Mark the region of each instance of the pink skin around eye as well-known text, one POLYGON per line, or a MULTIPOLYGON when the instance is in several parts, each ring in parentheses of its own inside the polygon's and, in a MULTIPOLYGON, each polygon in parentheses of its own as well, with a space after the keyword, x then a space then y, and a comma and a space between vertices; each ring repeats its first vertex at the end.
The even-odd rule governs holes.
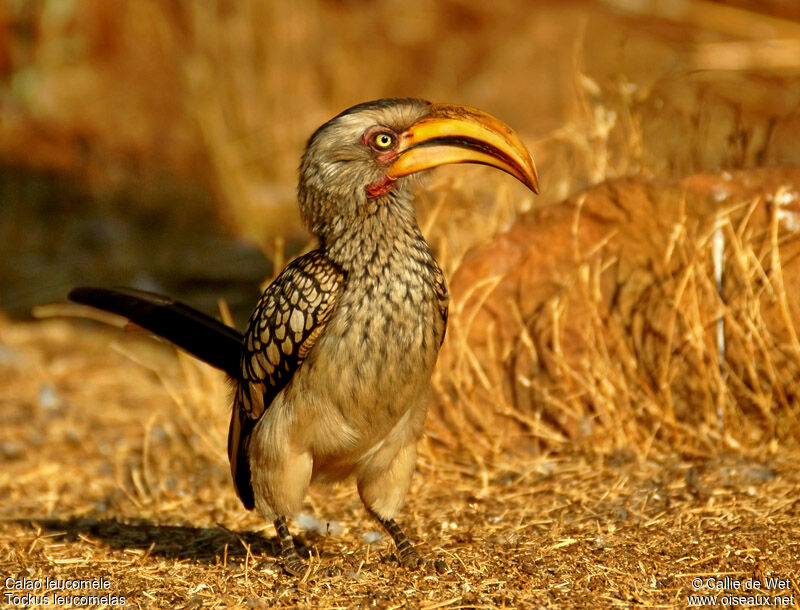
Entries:
POLYGON ((380 163, 385 164, 393 160, 397 153, 397 144, 398 140, 396 139, 393 147, 392 148, 382 152, 373 148, 370 143, 373 136, 377 133, 387 132, 386 128, 379 126, 373 126, 366 131, 363 135, 360 142, 364 145, 370 147, 376 154, 376 160, 380 163))
MULTIPOLYGON (((365 190, 369 198, 374 198, 385 194, 392 190, 396 180, 386 175, 383 178, 367 186, 365 190)), ((380 165, 388 166, 394 159, 397 155, 397 142, 395 142, 395 146, 384 152, 374 151, 376 154, 376 160, 380 165)), ((376 126, 367 130, 361 138, 361 143, 371 148, 370 143, 371 138, 378 132, 387 131, 382 127, 376 126)))

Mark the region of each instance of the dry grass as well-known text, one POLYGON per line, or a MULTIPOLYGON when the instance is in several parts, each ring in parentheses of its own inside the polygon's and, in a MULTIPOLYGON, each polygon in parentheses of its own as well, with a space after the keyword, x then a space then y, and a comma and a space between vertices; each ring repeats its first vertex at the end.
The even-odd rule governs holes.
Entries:
POLYGON ((88 333, 74 324, 55 322, 25 325, 1 321, 0 334, 4 348, 0 374, 4 385, 1 488, 4 499, 1 534, 0 571, 5 576, 73 579, 103 577, 109 579, 112 592, 138 607, 374 607, 683 606, 692 589, 692 577, 798 578, 796 524, 800 508, 796 451, 723 452, 711 458, 669 456, 639 460, 629 451, 494 460, 484 468, 439 448, 433 438, 426 439, 404 520, 428 557, 442 561, 422 573, 398 569, 385 538, 368 544, 363 537, 374 529, 351 486, 314 490, 304 510, 330 522, 327 535, 298 528, 298 541, 311 551, 312 572, 301 582, 282 575, 273 536, 253 514, 242 512, 229 482, 224 455, 226 387, 218 373, 146 340, 117 332, 88 333), (328 576, 329 566, 341 567, 342 575, 328 576))
POLYGON ((440 407, 436 412, 441 436, 460 446, 493 453, 534 446, 551 449, 578 444, 609 450, 629 447, 646 458, 650 451, 712 452, 721 447, 757 446, 774 441, 796 447, 800 422, 793 381, 800 375, 800 348, 795 327, 800 315, 800 295, 792 278, 798 261, 797 210, 800 176, 797 170, 749 170, 723 176, 701 175, 681 181, 620 179, 579 194, 560 206, 525 213, 509 230, 469 256, 454 277, 450 335, 436 377, 440 407))

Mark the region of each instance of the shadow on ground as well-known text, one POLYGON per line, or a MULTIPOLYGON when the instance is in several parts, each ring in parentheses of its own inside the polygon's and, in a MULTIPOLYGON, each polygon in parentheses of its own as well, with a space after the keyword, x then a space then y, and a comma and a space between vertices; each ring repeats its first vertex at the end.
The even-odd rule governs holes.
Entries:
MULTIPOLYGON (((162 525, 146 520, 120 521, 116 519, 99 519, 83 517, 67 519, 20 519, 7 521, 36 530, 44 530, 50 539, 72 542, 82 538, 100 542, 113 549, 141 549, 147 551, 147 555, 206 563, 215 563, 218 558, 243 559, 249 555, 254 557, 267 556, 275 558, 279 556, 279 546, 277 540, 268 539, 256 532, 236 532, 223 527, 205 528, 182 525, 162 525)), ((301 540, 295 539, 300 554, 308 555, 308 549, 301 540)))

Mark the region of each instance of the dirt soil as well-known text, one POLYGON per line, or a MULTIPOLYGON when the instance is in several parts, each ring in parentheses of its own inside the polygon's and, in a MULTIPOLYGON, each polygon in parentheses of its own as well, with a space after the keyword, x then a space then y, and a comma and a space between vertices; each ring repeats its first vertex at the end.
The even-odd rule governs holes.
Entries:
MULTIPOLYGON (((418 572, 398 567, 390 543, 366 515, 351 484, 314 490, 293 529, 297 543, 311 555, 309 576, 299 581, 280 571, 274 532, 241 507, 230 484, 224 452, 227 419, 225 382, 217 372, 145 337, 58 320, 35 324, 0 321, 0 418, 0 497, 4 498, 0 526, 0 572, 5 579, 0 604, 10 606, 71 593, 47 587, 46 579, 68 582, 100 578, 80 595, 117 596, 102 601, 137 607, 378 607, 382 608, 605 607, 686 607, 691 595, 712 595, 725 607, 730 595, 769 595, 797 605, 799 569, 800 455, 775 448, 756 455, 734 452, 637 458, 624 451, 603 456, 587 453, 492 459, 481 468, 442 449, 432 435, 423 440, 418 471, 401 520, 430 563, 418 572), (17 590, 26 582, 41 589, 17 590)), ((765 606, 753 597, 751 607, 765 606)))

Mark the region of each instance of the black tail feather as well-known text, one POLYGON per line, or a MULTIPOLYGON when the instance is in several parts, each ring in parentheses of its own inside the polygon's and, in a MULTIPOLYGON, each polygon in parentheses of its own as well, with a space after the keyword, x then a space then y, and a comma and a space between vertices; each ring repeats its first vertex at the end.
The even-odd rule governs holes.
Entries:
POLYGON ((145 291, 127 288, 108 289, 89 287, 80 287, 72 290, 68 296, 73 301, 126 317, 132 322, 169 341, 207 363, 235 377, 240 374, 240 362, 243 338, 242 334, 207 315, 168 297, 145 291))

